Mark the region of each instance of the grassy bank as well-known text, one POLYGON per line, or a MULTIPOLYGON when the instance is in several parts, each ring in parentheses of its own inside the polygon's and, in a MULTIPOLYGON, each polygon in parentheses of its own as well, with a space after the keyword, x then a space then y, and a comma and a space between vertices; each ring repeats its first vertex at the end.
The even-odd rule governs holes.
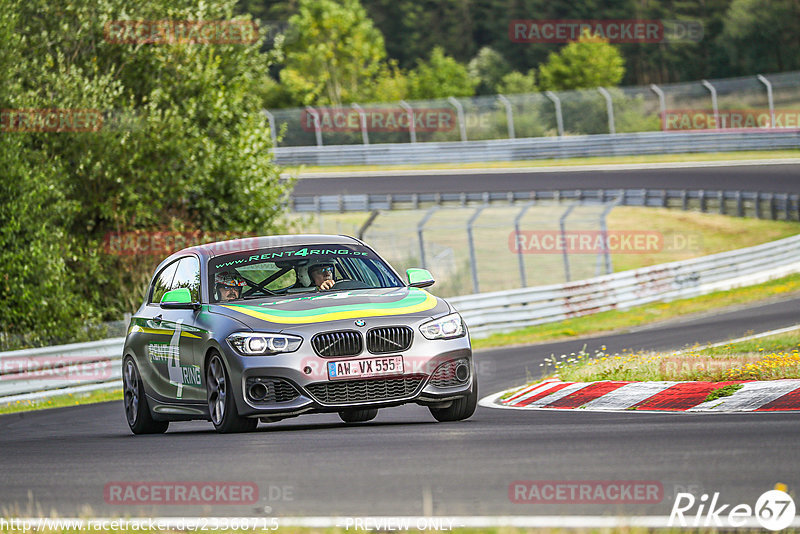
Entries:
POLYGON ((107 391, 96 391, 81 393, 62 395, 49 398, 34 400, 17 401, 10 403, 0 404, 0 414, 8 414, 36 410, 62 407, 111 401, 118 401, 122 399, 122 389, 107 391))
POLYGON ((792 332, 746 341, 727 344, 711 348, 696 348, 683 351, 668 352, 639 351, 610 354, 601 349, 590 355, 583 351, 575 354, 552 356, 542 365, 548 377, 556 376, 565 381, 586 382, 604 380, 639 381, 708 381, 717 382, 743 380, 771 380, 793 378, 800 378, 800 329, 792 332))

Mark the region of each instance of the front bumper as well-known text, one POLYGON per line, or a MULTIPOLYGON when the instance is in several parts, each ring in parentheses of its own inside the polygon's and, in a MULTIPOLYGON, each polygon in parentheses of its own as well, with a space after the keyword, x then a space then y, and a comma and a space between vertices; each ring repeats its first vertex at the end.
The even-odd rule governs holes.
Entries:
POLYGON ((361 354, 347 358, 323 358, 310 351, 276 355, 272 356, 244 357, 230 349, 228 359, 236 404, 241 416, 282 418, 308 413, 336 412, 356 408, 380 408, 412 403, 436 405, 468 395, 472 391, 474 380, 474 368, 468 335, 454 340, 415 341, 408 351, 402 353, 404 364, 403 374, 357 379, 330 380, 327 376, 327 362, 398 355, 383 355, 361 354), (256 383, 264 384, 267 394, 263 400, 255 400, 248 390, 256 383), (468 377, 455 377, 456 361, 468 368, 468 377))

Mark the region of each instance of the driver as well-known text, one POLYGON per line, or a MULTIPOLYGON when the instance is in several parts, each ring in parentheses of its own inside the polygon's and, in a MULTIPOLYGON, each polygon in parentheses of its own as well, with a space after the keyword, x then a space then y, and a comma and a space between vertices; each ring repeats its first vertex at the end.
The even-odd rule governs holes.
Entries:
POLYGON ((312 262, 308 267, 308 272, 312 282, 320 291, 329 290, 335 285, 334 276, 334 263, 330 260, 312 262))
POLYGON ((227 271, 223 271, 215 274, 215 298, 219 301, 230 301, 240 299, 242 290, 246 283, 242 277, 235 272, 227 271))

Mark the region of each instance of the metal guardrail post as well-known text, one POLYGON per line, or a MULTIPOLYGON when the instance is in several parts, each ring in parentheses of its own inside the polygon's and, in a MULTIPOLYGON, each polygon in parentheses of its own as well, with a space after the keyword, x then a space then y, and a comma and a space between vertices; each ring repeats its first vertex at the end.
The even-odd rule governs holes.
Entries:
POLYGON ((509 139, 515 139, 515 132, 513 116, 513 109, 510 102, 507 97, 501 94, 498 94, 497 97, 503 104, 505 108, 507 123, 508 131, 508 135, 509 139))
POLYGON ((451 96, 447 98, 448 102, 456 108, 459 125, 460 134, 462 143, 467 141, 466 127, 464 117, 463 107, 461 103, 455 98, 451 96))
POLYGON ((268 120, 272 145, 273 148, 277 147, 277 136, 275 126, 275 122, 274 117, 272 113, 265 109, 264 108, 263 112, 266 116, 268 120))
POLYGON ((721 216, 725 214, 725 202, 724 191, 720 190, 719 192, 718 190, 718 212, 721 216))
POLYGON ((535 200, 530 202, 526 203, 514 219, 514 229, 516 241, 521 287, 527 287, 524 257, 519 241, 520 229, 520 222, 529 208, 535 204, 535 200))
POLYGON ((399 105, 407 112, 409 120, 409 127, 410 143, 416 143, 415 118, 413 109, 405 100, 400 100, 399 105))
POLYGON ((427 268, 425 254, 424 239, 423 237, 424 227, 429 220, 433 215, 439 208, 438 206, 434 206, 429 209, 420 221, 417 226, 417 230, 420 252, 420 260, 422 268, 427 268))
POLYGON ((662 129, 664 129, 666 124, 666 108, 665 95, 663 91, 655 84, 650 84, 650 89, 658 96, 660 113, 662 125, 662 129))
MULTIPOLYGON (((612 263, 608 246, 608 238, 607 217, 612 210, 620 203, 622 197, 618 197, 614 202, 609 204, 603 211, 600 217, 600 225, 602 238, 605 246, 603 252, 602 257, 604 261, 605 270, 605 274, 612 274, 612 263)), ((598 267, 601 257, 601 255, 598 255, 598 267)), ((596 274, 599 274, 596 268, 596 274)))
POLYGON ((360 105, 356 103, 352 103, 351 107, 357 111, 359 115, 362 137, 362 141, 364 145, 369 145, 369 140, 368 136, 367 123, 366 115, 363 109, 360 105))
POLYGON ((614 117, 613 102, 610 94, 607 89, 599 86, 598 90, 603 96, 606 102, 608 119, 608 123, 609 133, 613 135, 616 134, 614 117))
POLYGON ((736 212, 738 217, 744 217, 744 209, 742 199, 742 193, 739 189, 735 192, 736 206, 736 212))
POLYGON ((712 106, 716 129, 720 129, 719 120, 719 114, 717 97, 717 93, 715 87, 711 83, 706 80, 702 80, 702 85, 709 90, 711 94, 712 102, 712 106))
POLYGON ((313 107, 306 106, 306 111, 312 116, 314 123, 315 133, 317 146, 323 146, 321 129, 321 125, 320 121, 319 114, 313 107))
POLYGON ((563 119, 560 99, 554 92, 550 91, 546 91, 545 94, 555 105, 555 110, 557 126, 558 136, 563 136, 564 134, 563 119))
POLYGON ((372 224, 379 214, 379 210, 373 210, 368 218, 360 228, 357 235, 358 239, 363 240, 365 233, 372 224))
POLYGON ((473 285, 473 289, 475 293, 479 293, 479 285, 477 267, 477 262, 474 244, 473 233, 472 229, 474 223, 486 206, 479 206, 467 222, 467 233, 469 250, 471 265, 471 270, 473 285))
POLYGON ((771 128, 775 128, 776 121, 775 120, 775 114, 773 96, 773 90, 771 82, 764 76, 758 73, 757 79, 766 86, 768 99, 768 105, 770 113, 771 121, 771 128))
POLYGON ((571 204, 565 211, 559 219, 560 236, 561 236, 563 248, 563 259, 565 278, 567 282, 571 282, 570 268, 566 235, 565 223, 566 219, 576 206, 576 204, 571 204))

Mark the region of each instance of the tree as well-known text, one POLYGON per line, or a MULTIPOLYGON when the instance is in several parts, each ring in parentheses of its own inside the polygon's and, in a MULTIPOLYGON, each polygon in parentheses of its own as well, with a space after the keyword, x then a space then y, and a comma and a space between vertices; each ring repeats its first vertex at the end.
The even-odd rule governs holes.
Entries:
POLYGON ((415 69, 409 73, 409 98, 416 99, 430 99, 465 96, 472 96, 474 92, 474 82, 470 77, 465 66, 459 63, 451 57, 445 55, 444 50, 440 47, 435 47, 430 54, 428 61, 419 60, 415 69))
POLYGON ((558 53, 551 53, 547 62, 539 68, 540 87, 544 90, 568 90, 615 86, 620 82, 624 74, 624 59, 615 47, 609 44, 607 40, 592 36, 585 32, 578 40, 568 44, 558 53))
POLYGON ((493 94, 503 78, 510 70, 508 62, 496 51, 487 46, 480 49, 477 55, 468 63, 468 72, 476 87, 476 94, 493 94))
POLYGON ((729 52, 733 63, 738 65, 743 73, 751 74, 762 72, 792 70, 800 68, 800 56, 797 51, 800 47, 800 3, 795 0, 772 0, 768 2, 753 0, 733 0, 725 19, 724 29, 720 39, 729 52))
POLYGON ((24 303, 3 299, 19 313, 0 314, 0 332, 15 333, 46 327, 55 316, 61 327, 79 331, 94 310, 102 311, 103 320, 117 319, 140 304, 145 281, 161 257, 119 257, 104 252, 104 238, 111 232, 152 231, 225 231, 266 233, 279 228, 288 190, 271 158, 268 124, 261 112, 257 86, 268 74, 268 58, 259 51, 259 41, 230 44, 137 44, 116 42, 104 34, 105 23, 122 19, 145 20, 232 20, 234 0, 199 5, 181 1, 168 6, 155 0, 139 2, 134 13, 124 0, 74 0, 56 5, 46 0, 6 0, 0 24, 0 61, 7 82, 0 87, 0 109, 34 109, 92 110, 102 118, 88 131, 3 131, 0 159, 4 166, 3 223, 2 245, 31 247, 30 264, 7 262, 0 269, 0 280, 9 280, 20 294, 34 294, 37 300, 24 303), (47 314, 46 310, 62 306, 74 311, 70 325, 67 315, 47 314), (33 314, 30 302, 46 313, 33 314))
POLYGON ((503 94, 511 94, 532 93, 537 91, 535 74, 535 69, 530 69, 526 75, 517 71, 513 71, 505 75, 495 87, 493 92, 503 94))
POLYGON ((339 106, 345 103, 363 101, 369 92, 369 87, 379 75, 385 73, 383 63, 386 58, 383 36, 374 26, 358 0, 300 0, 298 12, 289 19, 290 31, 287 37, 285 67, 280 74, 281 81, 302 105, 328 105, 339 106))

